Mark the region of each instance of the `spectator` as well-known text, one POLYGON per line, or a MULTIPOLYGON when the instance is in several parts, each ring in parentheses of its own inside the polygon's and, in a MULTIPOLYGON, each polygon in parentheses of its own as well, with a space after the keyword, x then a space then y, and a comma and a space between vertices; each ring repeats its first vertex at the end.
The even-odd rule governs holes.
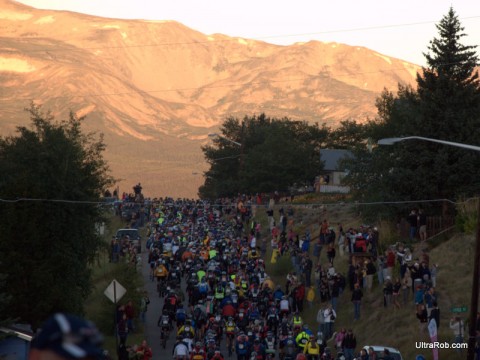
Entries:
MULTIPOLYGON (((463 343, 464 341, 464 324, 463 320, 459 317, 455 317, 450 319, 450 321, 449 328, 453 330, 454 338, 454 343, 459 344, 463 343)), ((457 348, 457 352, 461 352, 461 348, 457 348)))
POLYGON ((326 242, 326 237, 329 232, 329 225, 327 220, 325 218, 322 223, 320 225, 320 240, 321 244, 325 244, 326 242))
POLYGON ((427 330, 428 318, 427 312, 425 306, 422 304, 418 305, 417 306, 416 316, 419 321, 419 330, 420 334, 424 334, 427 330))
POLYGON ((416 209, 412 209, 410 213, 407 218, 407 222, 408 222, 410 227, 409 232, 409 236, 410 240, 412 240, 416 237, 418 220, 416 209))
POLYGON ((335 248, 333 244, 330 244, 327 251, 327 255, 328 261, 332 264, 333 264, 336 253, 335 248))
POLYGON ((328 304, 328 307, 324 310, 325 326, 325 330, 324 334, 326 339, 330 339, 333 333, 334 329, 334 324, 336 317, 336 313, 332 306, 328 304))
POLYGON ((342 352, 344 351, 343 346, 343 342, 345 338, 347 332, 345 328, 343 328, 336 334, 335 339, 335 347, 337 351, 337 352, 342 351, 342 352))
POLYGON ((316 322, 317 320, 318 326, 318 331, 322 333, 322 334, 326 334, 325 315, 325 309, 324 309, 321 307, 320 307, 317 313, 316 322))
POLYGON ((423 209, 420 209, 418 213, 417 222, 418 227, 419 225, 419 230, 420 240, 423 242, 427 240, 427 232, 426 228, 427 222, 427 218, 425 214, 424 213, 423 209))
POLYGON ((412 286, 412 280, 411 278, 409 269, 407 268, 406 272, 402 280, 402 290, 403 304, 407 306, 407 304, 411 298, 411 292, 410 290, 412 286))
POLYGON ((400 304, 399 299, 400 293, 402 286, 401 282, 399 278, 396 278, 394 283, 393 286, 392 301, 395 309, 400 309, 400 304))
POLYGON ((376 271, 375 264, 374 266, 373 262, 368 259, 365 260, 366 266, 366 288, 369 293, 372 289, 373 285, 373 278, 376 271))
POLYGON ((435 262, 430 270, 431 281, 431 285, 432 287, 436 287, 436 282, 438 270, 438 266, 435 262))
POLYGON ((150 360, 152 357, 152 351, 150 347, 148 345, 146 340, 143 340, 141 345, 138 347, 136 351, 137 359, 142 360, 150 360))
POLYGON ((145 323, 146 319, 146 313, 148 309, 148 305, 150 304, 150 299, 149 299, 147 291, 144 291, 143 294, 141 301, 140 308, 140 316, 142 323, 145 323))
POLYGON ((356 343, 356 338, 352 331, 352 329, 348 329, 347 333, 343 341, 343 346, 345 357, 346 360, 353 360, 354 358, 354 352, 357 344, 356 343))
POLYGON ((428 315, 429 316, 434 306, 433 303, 436 302, 437 302, 437 296, 435 290, 436 289, 432 287, 431 286, 425 294, 424 297, 428 315))
POLYGON ((125 312, 127 323, 128 331, 132 333, 135 331, 134 327, 135 310, 134 308, 133 301, 129 299, 125 307, 125 312))
POLYGON ((429 321, 431 321, 433 318, 436 322, 437 329, 439 328, 440 324, 440 310, 439 310, 437 300, 433 301, 433 307, 430 313, 429 317, 429 321))
POLYGON ((120 345, 126 346, 126 342, 128 334, 128 330, 127 317, 125 313, 121 312, 119 317, 117 321, 117 337, 118 335, 120 345))
POLYGON ((363 294, 362 290, 360 288, 359 284, 355 284, 355 287, 353 292, 352 293, 351 300, 354 306, 354 320, 358 320, 360 317, 361 299, 362 301, 363 294))
POLYGON ((390 277, 388 275, 384 284, 383 292, 384 298, 384 307, 388 307, 390 306, 392 302, 393 290, 393 285, 390 277))

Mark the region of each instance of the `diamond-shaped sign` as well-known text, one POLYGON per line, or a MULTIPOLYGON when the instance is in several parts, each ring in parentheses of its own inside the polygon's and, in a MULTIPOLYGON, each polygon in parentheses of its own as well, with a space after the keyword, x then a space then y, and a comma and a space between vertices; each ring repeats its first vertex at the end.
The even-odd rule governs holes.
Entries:
POLYGON ((119 282, 114 279, 105 290, 104 292, 105 296, 111 300, 114 304, 124 296, 126 292, 126 290, 119 282))

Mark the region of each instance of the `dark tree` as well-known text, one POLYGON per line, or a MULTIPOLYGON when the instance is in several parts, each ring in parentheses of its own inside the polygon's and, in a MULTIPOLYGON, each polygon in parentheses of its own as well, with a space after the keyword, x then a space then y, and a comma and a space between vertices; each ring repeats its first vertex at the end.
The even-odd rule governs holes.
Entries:
MULTIPOLYGON (((378 117, 365 125, 365 140, 369 137, 373 139, 373 143, 382 138, 389 137, 420 136, 430 138, 480 146, 480 90, 477 69, 478 60, 474 46, 461 45, 460 41, 465 35, 462 27, 454 11, 450 9, 448 13, 437 26, 439 37, 431 41, 426 54, 427 65, 417 76, 417 89, 400 85, 396 96, 386 90, 377 101, 378 117)), ((480 181, 480 153, 464 149, 418 140, 411 140, 398 143, 392 146, 378 146, 369 154, 364 143, 357 146, 357 161, 350 164, 351 174, 347 180, 356 192, 358 199, 383 201, 400 200, 456 199, 463 196, 475 196, 478 192, 480 181)))
POLYGON ((44 114, 33 104, 29 111, 32 123, 31 128, 19 127, 17 135, 0 139, 0 198, 4 200, 0 204, 0 273, 8 274, 4 282, 11 299, 2 310, 1 317, 12 317, 36 327, 51 313, 58 311, 82 314, 84 302, 91 288, 89 264, 93 261, 97 251, 102 243, 94 226, 102 220, 102 209, 95 203, 113 182, 102 154, 105 148, 102 138, 97 140, 94 134, 84 134, 81 130, 81 120, 72 114, 68 120, 57 122, 48 114, 44 114))
POLYGON ((227 119, 221 127, 221 135, 213 140, 213 145, 204 146, 203 151, 206 159, 210 164, 210 168, 205 174, 205 183, 199 190, 199 196, 206 197, 230 196, 241 192, 245 193, 268 192, 276 190, 285 191, 294 184, 311 184, 322 168, 319 153, 320 149, 326 142, 329 131, 325 126, 311 125, 301 121, 292 121, 288 119, 271 119, 262 114, 258 116, 246 117, 241 121, 234 118, 227 119))

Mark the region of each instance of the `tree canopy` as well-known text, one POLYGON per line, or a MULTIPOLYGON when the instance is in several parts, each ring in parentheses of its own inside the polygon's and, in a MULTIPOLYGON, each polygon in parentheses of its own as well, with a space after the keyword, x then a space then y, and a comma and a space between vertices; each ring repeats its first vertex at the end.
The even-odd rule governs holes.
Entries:
POLYGON ((205 157, 211 168, 205 173, 205 183, 199 190, 200 197, 210 197, 229 196, 241 192, 245 193, 268 192, 276 190, 285 191, 294 184, 312 183, 322 168, 320 160, 319 150, 327 140, 329 131, 325 126, 311 125, 303 121, 292 121, 286 118, 281 119, 269 118, 264 113, 258 116, 246 117, 242 120, 235 118, 228 118, 221 127, 219 136, 212 139, 213 144, 202 147, 205 157))
POLYGON ((32 105, 28 111, 31 118, 31 128, 19 127, 17 135, 0 139, 0 200, 0 274, 8 274, 4 281, 4 291, 10 295, 0 310, 2 318, 13 318, 37 326, 51 313, 58 311, 82 314, 84 301, 91 288, 89 264, 94 260, 96 252, 102 244, 94 226, 102 220, 102 210, 96 203, 103 192, 113 181, 108 172, 108 167, 102 156, 105 147, 102 137, 98 140, 94 134, 84 134, 81 130, 81 119, 71 113, 68 120, 56 122, 50 114, 43 114, 39 107, 32 105))
MULTIPOLYGON (((399 86, 397 95, 385 90, 377 100, 378 117, 362 126, 364 139, 371 138, 374 144, 381 138, 394 137, 417 136, 480 146, 480 90, 477 70, 478 60, 474 46, 461 45, 460 41, 465 35, 464 30, 452 8, 437 25, 439 36, 431 41, 425 54, 427 65, 417 75, 417 88, 399 86)), ((370 153, 363 142, 356 146, 356 160, 349 164, 350 174, 347 180, 353 188, 358 198, 366 200, 390 201, 399 200, 456 199, 460 197, 477 195, 480 183, 480 153, 455 147, 443 145, 427 141, 410 140, 397 143, 392 146, 378 146, 370 153)))

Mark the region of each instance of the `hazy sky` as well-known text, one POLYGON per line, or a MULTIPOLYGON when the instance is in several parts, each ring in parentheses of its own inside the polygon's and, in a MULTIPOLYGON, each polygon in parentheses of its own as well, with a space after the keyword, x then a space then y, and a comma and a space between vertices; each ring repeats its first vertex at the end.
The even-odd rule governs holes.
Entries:
POLYGON ((459 17, 467 35, 461 42, 468 45, 480 45, 480 0, 346 0, 342 1, 338 0, 246 0, 240 1, 218 0, 21 0, 20 2, 37 8, 67 10, 107 17, 119 18, 159 20, 175 20, 191 28, 206 34, 221 33, 226 35, 257 39, 272 43, 286 45, 301 41, 317 40, 327 42, 336 42, 359 46, 364 46, 384 54, 424 65, 424 58, 422 53, 427 51, 428 42, 438 35, 435 25, 448 11, 451 5, 459 17))

